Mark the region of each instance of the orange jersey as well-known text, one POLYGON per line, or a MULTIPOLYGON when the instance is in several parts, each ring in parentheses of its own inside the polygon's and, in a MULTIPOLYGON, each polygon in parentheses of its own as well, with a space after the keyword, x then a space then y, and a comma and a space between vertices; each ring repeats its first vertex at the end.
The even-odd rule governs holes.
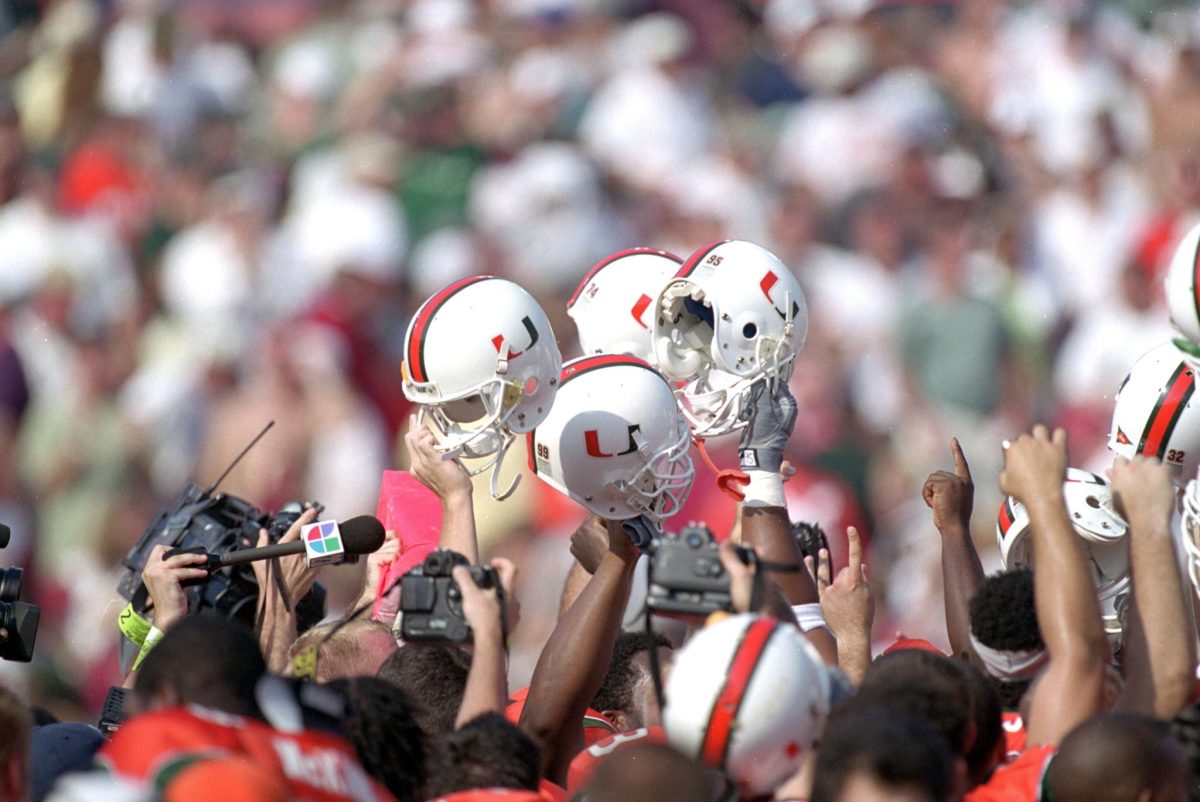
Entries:
MULTIPOLYGON (((583 718, 584 746, 588 747, 617 733, 615 726, 599 712, 588 707, 583 718)), ((518 724, 529 692, 529 686, 525 686, 510 694, 510 701, 505 712, 505 717, 510 723, 518 724)))
POLYGON ((573 795, 589 781, 599 762, 613 753, 633 743, 662 744, 667 743, 665 732, 661 727, 651 727, 612 735, 588 747, 573 759, 568 770, 567 794, 573 795))
POLYGON ((430 802, 546 802, 546 798, 532 791, 500 788, 490 788, 488 789, 474 789, 455 793, 432 800, 430 802))
POLYGON ((1003 711, 1002 716, 1002 724, 1005 741, 1006 757, 1006 762, 1012 761, 1019 757, 1025 750, 1027 743, 1027 734, 1023 720, 1019 713, 1012 711, 1003 711))
POLYGON ((1029 748, 1013 761, 998 767, 986 783, 968 792, 964 802, 1037 802, 1041 797, 1041 785, 1046 770, 1056 750, 1055 746, 1046 745, 1029 748))
POLYGON ((97 760, 119 777, 152 785, 161 791, 179 770, 210 757, 245 756, 287 782, 290 798, 307 802, 391 802, 392 796, 372 779, 358 763, 352 748, 345 741, 330 734, 309 730, 293 733, 278 731, 264 723, 200 707, 158 709, 126 721, 97 755, 97 760))

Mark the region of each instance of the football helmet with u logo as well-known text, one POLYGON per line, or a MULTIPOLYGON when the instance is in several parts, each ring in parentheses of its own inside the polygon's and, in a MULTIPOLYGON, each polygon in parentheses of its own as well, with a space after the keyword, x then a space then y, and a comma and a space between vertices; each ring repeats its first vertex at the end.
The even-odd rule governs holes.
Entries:
POLYGON ((1174 484, 1179 488, 1195 473, 1200 462, 1200 407, 1195 394, 1199 361, 1194 347, 1186 341, 1176 339, 1157 346, 1138 359, 1117 392, 1108 447, 1116 454, 1129 458, 1140 455, 1158 458, 1170 468, 1174 484))
POLYGON ((763 616, 743 614, 728 617, 699 631, 677 654, 665 690, 663 726, 670 744, 685 755, 705 765, 719 770, 736 783, 744 799, 768 794, 798 770, 823 732, 830 707, 831 678, 815 649, 797 628, 763 616))
POLYGON ((698 250, 684 264, 657 298, 655 319, 652 332, 656 366, 671 380, 686 383, 678 392, 684 412, 698 437, 726 435, 745 426, 748 418, 741 413, 751 386, 760 379, 786 381, 807 334, 807 309, 804 294, 795 276, 778 258, 762 247, 746 241, 726 240, 698 250))
MULTIPOLYGON (((1083 541, 1091 566, 1106 631, 1111 639, 1119 639, 1123 629, 1123 618, 1131 590, 1129 549, 1124 540, 1128 527, 1125 521, 1115 510, 1111 488, 1102 477, 1081 469, 1068 468, 1064 479, 1063 490, 1068 514, 1075 531, 1083 541)), ((1008 496, 1000 507, 997 523, 997 536, 1002 562, 1006 570, 1022 567, 1034 568, 1029 540, 1030 518, 1024 505, 1008 496)))
POLYGON ((567 303, 567 313, 575 321, 583 354, 631 354, 653 364, 654 359, 651 338, 651 327, 654 301, 667 283, 679 269, 683 260, 665 251, 638 247, 617 252, 600 261, 589 271, 567 303))
POLYGON ((552 411, 528 437, 530 469, 540 478, 600 517, 611 520, 625 520, 642 515, 657 527, 682 507, 691 489, 695 469, 689 454, 690 432, 666 380, 645 361, 629 355, 582 356, 565 364, 552 411))
POLYGON ((494 498, 505 498, 515 489, 516 481, 503 493, 497 488, 500 466, 516 435, 530 432, 550 413, 563 363, 548 318, 532 296, 513 282, 490 276, 478 276, 456 281, 426 300, 416 313, 406 332, 403 390, 407 398, 419 405, 420 420, 431 419, 439 435, 439 450, 452 457, 487 460, 476 467, 464 466, 472 476, 492 469, 491 492, 494 498))
POLYGON ((1181 334, 1194 343, 1200 343, 1200 225, 1196 225, 1188 231, 1176 247, 1164 283, 1166 297, 1171 321, 1181 334))

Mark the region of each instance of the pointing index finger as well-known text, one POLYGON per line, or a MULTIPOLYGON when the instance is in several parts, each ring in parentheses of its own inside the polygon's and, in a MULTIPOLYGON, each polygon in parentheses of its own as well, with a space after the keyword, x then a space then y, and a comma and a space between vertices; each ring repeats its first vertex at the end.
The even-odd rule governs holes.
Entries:
POLYGON ((954 464, 954 472, 960 478, 968 482, 972 481, 970 470, 960 443, 956 437, 952 439, 951 447, 954 464))
POLYGON ((846 531, 848 543, 848 565, 853 575, 860 573, 862 562, 862 557, 861 540, 857 529, 853 526, 848 526, 846 531))

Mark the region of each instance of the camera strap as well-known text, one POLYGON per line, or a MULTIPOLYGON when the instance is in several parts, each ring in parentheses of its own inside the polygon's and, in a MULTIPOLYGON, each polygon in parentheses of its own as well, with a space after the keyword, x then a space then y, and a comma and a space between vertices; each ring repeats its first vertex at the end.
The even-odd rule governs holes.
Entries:
POLYGON ((653 627, 653 616, 651 610, 647 604, 643 614, 645 625, 650 672, 656 699, 659 707, 660 717, 665 707, 665 698, 663 689, 661 665, 659 659, 656 637, 653 627))
POLYGON ((271 576, 276 589, 278 592, 285 611, 290 614, 292 611, 292 606, 290 596, 284 583, 279 565, 279 558, 271 558, 268 562, 268 572, 271 576))

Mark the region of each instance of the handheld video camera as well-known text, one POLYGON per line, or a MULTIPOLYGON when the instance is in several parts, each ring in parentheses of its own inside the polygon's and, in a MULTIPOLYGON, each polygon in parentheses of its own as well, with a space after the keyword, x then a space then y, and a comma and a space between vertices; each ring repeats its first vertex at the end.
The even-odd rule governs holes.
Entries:
MULTIPOLYGON (((705 615, 718 611, 733 611, 729 577, 719 559, 717 543, 710 529, 703 524, 690 523, 676 535, 666 535, 655 540, 651 547, 647 604, 654 612, 694 615, 705 615)), ((735 544, 739 558, 745 565, 752 565, 755 560, 754 550, 735 544)))
MULTIPOLYGON (((38 606, 20 601, 23 573, 18 567, 0 569, 0 631, 0 659, 17 662, 31 662, 40 618, 40 610, 38 606)), ((7 547, 11 530, 0 523, 0 549, 7 547)))
MULTIPOLYGON (((153 548, 159 544, 178 549, 200 549, 211 554, 224 554, 239 549, 255 546, 260 528, 267 528, 270 543, 276 543, 309 504, 324 509, 313 501, 303 504, 293 502, 274 515, 264 513, 247 501, 225 494, 213 495, 190 483, 170 510, 162 513, 146 530, 122 561, 125 570, 119 581, 118 592, 133 604, 139 614, 145 611, 146 593, 141 574, 153 548)), ((209 608, 226 617, 235 618, 253 614, 259 588, 251 565, 237 565, 220 568, 201 581, 187 588, 189 610, 209 608)))
MULTIPOLYGON (((119 580, 117 589, 121 596, 130 601, 138 614, 145 612, 148 600, 142 574, 150 554, 156 545, 183 550, 196 549, 220 555, 256 545, 260 528, 267 528, 270 543, 276 543, 307 507, 314 507, 323 512, 323 506, 315 502, 291 502, 273 515, 260 510, 250 502, 225 494, 214 494, 218 485, 273 425, 272 420, 207 489, 189 483, 171 508, 157 516, 122 561, 125 570, 119 580)), ((233 565, 216 569, 205 579, 187 585, 188 610, 210 609, 225 617, 238 618, 251 625, 259 588, 251 565, 233 565)), ((323 603, 322 590, 297 603, 323 603)))
POLYGON ((502 622, 504 618, 505 603, 503 591, 497 572, 489 566, 471 565, 463 555, 450 550, 436 550, 428 555, 423 564, 413 568, 401 578, 400 600, 401 620, 401 638, 406 641, 443 642, 463 643, 473 641, 473 633, 463 614, 461 589, 450 573, 453 567, 459 565, 467 567, 476 585, 481 589, 495 588, 500 601, 502 622))

